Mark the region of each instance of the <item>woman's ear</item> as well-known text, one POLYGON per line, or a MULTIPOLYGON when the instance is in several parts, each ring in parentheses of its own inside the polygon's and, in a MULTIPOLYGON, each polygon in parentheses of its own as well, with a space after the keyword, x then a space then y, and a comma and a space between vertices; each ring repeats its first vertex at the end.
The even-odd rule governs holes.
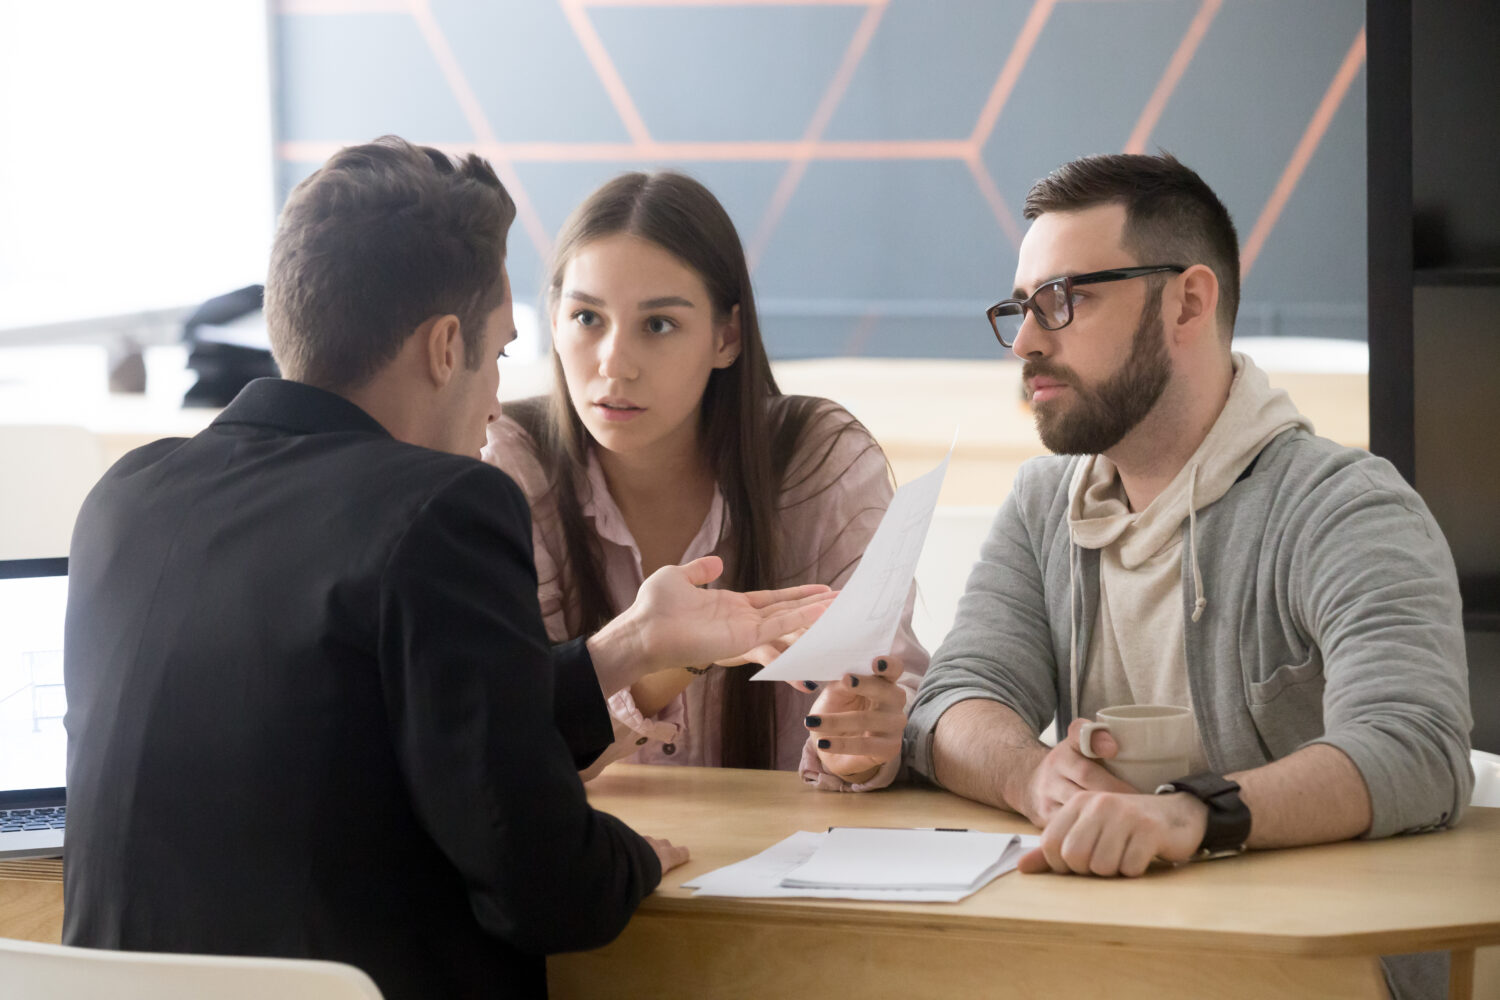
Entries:
POLYGON ((725 322, 717 325, 715 331, 715 355, 714 368, 729 368, 739 356, 742 345, 742 337, 739 304, 734 304, 725 322))

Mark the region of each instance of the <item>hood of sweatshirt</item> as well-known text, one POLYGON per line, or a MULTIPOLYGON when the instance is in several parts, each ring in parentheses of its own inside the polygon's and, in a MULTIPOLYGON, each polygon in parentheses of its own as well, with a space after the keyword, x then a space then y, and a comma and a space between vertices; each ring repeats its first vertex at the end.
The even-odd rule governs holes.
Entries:
POLYGON ((1117 545, 1123 567, 1132 570, 1178 538, 1183 520, 1188 520, 1197 601, 1193 618, 1196 622, 1206 603, 1197 562, 1196 538, 1192 537, 1196 511, 1220 499, 1270 441, 1287 429, 1298 427, 1313 431, 1312 423, 1298 411, 1285 390, 1271 389, 1266 375, 1246 355, 1232 353, 1233 379, 1225 406, 1202 443, 1168 486, 1143 511, 1130 512, 1120 487, 1114 462, 1102 455, 1087 456, 1075 469, 1069 491, 1069 523, 1072 542, 1081 548, 1098 549, 1117 545))

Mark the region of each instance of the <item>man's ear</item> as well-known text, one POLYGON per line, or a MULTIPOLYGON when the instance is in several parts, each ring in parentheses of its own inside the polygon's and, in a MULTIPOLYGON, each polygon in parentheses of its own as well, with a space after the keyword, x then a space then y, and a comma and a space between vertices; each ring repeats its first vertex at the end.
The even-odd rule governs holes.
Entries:
POLYGON ((1180 275, 1178 280, 1179 290, 1167 315, 1169 335, 1177 342, 1187 342, 1217 331, 1216 313, 1219 296, 1219 284, 1216 274, 1209 266, 1198 264, 1190 267, 1180 275))
POLYGON ((729 316, 725 322, 716 326, 714 339, 715 347, 714 368, 729 368, 740 355, 742 344, 742 337, 739 305, 735 304, 732 308, 729 316))
POLYGON ((428 318, 418 328, 415 334, 423 348, 427 374, 436 387, 446 386, 450 382, 457 370, 463 367, 465 358, 460 319, 455 314, 446 314, 428 318))

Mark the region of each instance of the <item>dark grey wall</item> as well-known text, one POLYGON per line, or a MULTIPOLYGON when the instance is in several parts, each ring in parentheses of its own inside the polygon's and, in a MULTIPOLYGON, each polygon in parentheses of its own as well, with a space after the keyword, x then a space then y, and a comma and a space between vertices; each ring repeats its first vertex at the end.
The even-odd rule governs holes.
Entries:
POLYGON ((997 356, 981 311, 1011 288, 1022 199, 1030 183, 1068 157, 1140 146, 1167 148, 1200 171, 1225 199, 1246 243, 1261 224, 1243 294, 1240 333, 1365 337, 1365 109, 1362 0, 886 0, 754 4, 592 5, 589 0, 432 0, 428 14, 401 12, 394 4, 300 1, 276 16, 280 183, 284 192, 338 146, 389 132, 417 141, 478 150, 507 166, 509 183, 527 207, 511 241, 512 278, 520 293, 539 287, 547 243, 572 207, 595 186, 620 170, 669 165, 696 174, 724 200, 753 253, 767 336, 773 355, 997 356))

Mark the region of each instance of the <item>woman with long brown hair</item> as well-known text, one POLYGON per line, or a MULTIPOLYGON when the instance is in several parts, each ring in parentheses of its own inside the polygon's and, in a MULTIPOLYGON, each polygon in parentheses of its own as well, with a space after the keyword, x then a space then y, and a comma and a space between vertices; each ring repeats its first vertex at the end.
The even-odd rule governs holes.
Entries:
MULTIPOLYGON (((825 399, 781 395, 765 353, 742 244, 725 210, 705 187, 680 173, 623 174, 592 194, 567 221, 554 250, 546 296, 553 337, 554 387, 551 395, 511 403, 491 429, 485 458, 517 479, 532 503, 540 604, 553 642, 591 633, 630 603, 645 577, 660 567, 714 554, 724 559, 723 585, 745 592, 809 582, 841 586, 857 563, 892 494, 888 464, 870 434, 845 410, 825 399)), ((830 686, 750 683, 755 667, 741 663, 662 671, 617 691, 601 676, 614 721, 616 741, 588 771, 590 777, 612 760, 800 770, 807 780, 830 788, 875 787, 890 781, 897 767, 907 697, 928 662, 910 629, 911 599, 890 656, 840 667, 851 672, 830 686)), ((761 647, 747 658, 766 660, 778 649, 761 647)))

